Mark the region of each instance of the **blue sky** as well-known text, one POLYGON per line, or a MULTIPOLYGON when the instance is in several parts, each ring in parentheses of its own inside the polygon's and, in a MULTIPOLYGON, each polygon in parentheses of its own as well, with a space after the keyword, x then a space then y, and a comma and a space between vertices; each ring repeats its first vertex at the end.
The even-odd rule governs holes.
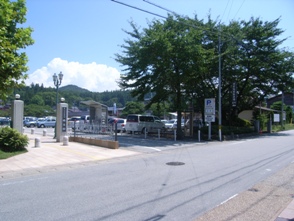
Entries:
MULTIPOLYGON (((44 84, 45 87, 53 87, 52 74, 62 71, 65 76, 61 86, 72 84, 97 92, 109 91, 119 89, 116 82, 121 72, 120 64, 114 60, 114 55, 121 52, 120 46, 127 37, 123 30, 131 30, 128 21, 132 20, 142 27, 147 27, 147 21, 161 18, 127 7, 109 0, 27 0, 27 21, 25 25, 34 28, 32 37, 35 41, 34 45, 27 47, 26 52, 29 58, 29 78, 26 82, 28 86, 32 83, 44 84)), ((248 20, 252 17, 259 17, 264 21, 272 21, 281 16, 280 28, 285 31, 281 38, 290 37, 282 46, 294 51, 294 0, 149 0, 150 1, 182 15, 193 17, 196 13, 199 19, 206 19, 209 11, 213 19, 221 19, 222 22, 227 23, 232 20, 248 20)), ((118 1, 165 16, 167 12, 141 0, 118 0, 118 1)))

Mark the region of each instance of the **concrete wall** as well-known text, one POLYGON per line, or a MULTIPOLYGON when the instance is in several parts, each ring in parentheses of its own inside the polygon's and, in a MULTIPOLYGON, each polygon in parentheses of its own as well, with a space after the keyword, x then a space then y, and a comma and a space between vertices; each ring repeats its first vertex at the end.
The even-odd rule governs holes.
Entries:
POLYGON ((69 141, 72 142, 78 142, 82 143, 96 146, 105 147, 111 149, 117 149, 119 148, 119 144, 118 141, 102 140, 98 139, 94 139, 82 137, 69 137, 69 141))

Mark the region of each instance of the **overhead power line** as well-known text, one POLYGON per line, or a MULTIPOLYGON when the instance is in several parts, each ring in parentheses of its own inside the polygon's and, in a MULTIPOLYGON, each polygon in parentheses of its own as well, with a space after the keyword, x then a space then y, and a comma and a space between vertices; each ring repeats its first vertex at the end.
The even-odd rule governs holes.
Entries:
POLYGON ((245 1, 246 0, 243 0, 243 1, 235 15, 233 19, 235 19, 235 18, 242 7, 245 1))
POLYGON ((167 19, 167 17, 154 13, 140 8, 127 4, 119 1, 114 0, 110 0, 112 1, 119 4, 132 8, 143 12, 157 16, 162 18, 167 19))
POLYGON ((147 0, 142 0, 145 2, 152 5, 162 9, 171 13, 175 15, 179 15, 178 16, 180 15, 178 14, 177 13, 166 8, 158 5, 147 0))

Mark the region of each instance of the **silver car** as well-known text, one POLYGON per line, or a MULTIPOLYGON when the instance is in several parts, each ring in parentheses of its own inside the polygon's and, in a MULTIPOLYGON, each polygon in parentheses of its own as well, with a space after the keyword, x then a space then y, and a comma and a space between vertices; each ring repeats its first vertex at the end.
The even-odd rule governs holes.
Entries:
POLYGON ((117 132, 124 132, 122 133, 126 132, 125 126, 126 124, 126 119, 119 119, 116 121, 117 125, 117 132))
POLYGON ((37 121, 37 127, 39 128, 52 127, 54 128, 56 124, 56 118, 47 118, 41 121, 37 121))
POLYGON ((37 124, 37 118, 35 117, 26 117, 26 118, 23 123, 25 125, 23 126, 30 127, 35 127, 37 124))

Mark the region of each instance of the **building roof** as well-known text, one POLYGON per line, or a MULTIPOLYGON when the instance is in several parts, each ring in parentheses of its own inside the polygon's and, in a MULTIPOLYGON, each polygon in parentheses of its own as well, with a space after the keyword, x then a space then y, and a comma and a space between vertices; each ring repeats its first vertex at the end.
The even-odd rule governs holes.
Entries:
POLYGON ((97 107, 101 107, 99 108, 104 107, 108 108, 107 105, 102 104, 98 102, 91 100, 87 100, 89 101, 81 101, 80 103, 84 104, 88 106, 97 107))
POLYGON ((279 113, 280 112, 282 111, 277 110, 264 107, 259 106, 255 106, 255 109, 260 109, 264 111, 275 112, 279 113))

